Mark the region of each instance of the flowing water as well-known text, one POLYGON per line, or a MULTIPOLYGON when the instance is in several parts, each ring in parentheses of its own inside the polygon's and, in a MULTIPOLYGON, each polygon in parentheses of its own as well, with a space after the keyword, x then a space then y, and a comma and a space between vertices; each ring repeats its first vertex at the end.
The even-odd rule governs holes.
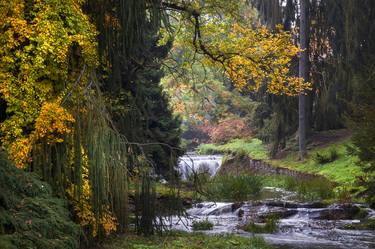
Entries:
MULTIPOLYGON (((187 210, 188 217, 180 218, 174 217, 171 221, 171 225, 172 229, 188 231, 192 231, 192 225, 193 221, 199 221, 208 220, 214 224, 213 229, 205 232, 209 234, 228 234, 226 233, 238 234, 242 236, 254 236, 254 234, 243 231, 239 227, 250 221, 260 222, 264 222, 264 218, 269 214, 276 214, 281 217, 278 224, 278 232, 270 234, 261 234, 267 242, 279 249, 375 249, 375 231, 361 230, 350 230, 344 229, 345 225, 362 222, 350 215, 350 210, 360 207, 367 212, 367 219, 371 218, 375 219, 375 211, 365 206, 357 204, 343 205, 336 204, 328 206, 318 203, 303 203, 295 200, 295 193, 276 188, 263 188, 263 200, 241 203, 217 202, 205 202, 196 204, 191 208, 187 210)), ((191 172, 204 170, 215 176, 221 164, 222 156, 203 156, 189 155, 181 158, 179 165, 179 169, 183 178, 186 179, 191 172)))
MULTIPOLYGON (((278 227, 278 232, 270 234, 261 234, 265 239, 276 248, 283 249, 362 249, 375 248, 375 231, 360 230, 347 230, 343 229, 343 225, 357 223, 361 220, 351 219, 328 219, 324 217, 327 212, 335 214, 335 212, 339 213, 342 207, 338 205, 332 205, 324 208, 314 207, 314 204, 304 203, 268 201, 257 202, 236 203, 218 202, 206 202, 195 204, 191 209, 187 210, 188 217, 179 219, 176 218, 172 220, 172 228, 177 230, 192 231, 192 221, 199 221, 208 220, 214 224, 213 229, 204 232, 211 234, 225 234, 230 233, 245 236, 254 236, 254 234, 243 231, 239 227, 250 220, 254 220, 267 214, 280 214, 283 218, 279 220, 278 227)), ((368 215, 375 217, 375 211, 366 207, 368 215)))
POLYGON ((179 172, 181 176, 181 178, 186 180, 190 175, 194 173, 205 172, 209 173, 210 176, 214 176, 220 167, 222 163, 222 160, 223 156, 221 155, 204 155, 204 156, 193 154, 195 153, 191 153, 183 156, 179 158, 178 169, 179 172))

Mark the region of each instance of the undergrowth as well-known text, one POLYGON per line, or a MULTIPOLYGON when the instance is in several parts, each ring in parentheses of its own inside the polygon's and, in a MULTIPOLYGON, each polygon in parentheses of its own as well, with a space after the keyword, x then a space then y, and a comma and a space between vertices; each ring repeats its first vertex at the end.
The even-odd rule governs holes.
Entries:
POLYGON ((259 196, 263 186, 263 177, 256 175, 241 175, 237 176, 229 175, 222 176, 217 176, 212 180, 206 184, 207 191, 211 200, 218 201, 246 201, 255 199, 259 196))
POLYGON ((79 226, 71 221, 66 202, 62 199, 57 198, 52 196, 52 190, 48 184, 39 180, 36 175, 24 172, 18 169, 8 161, 3 153, 0 153, 0 249, 32 248, 74 249, 79 247, 79 226))
POLYGON ((214 223, 210 222, 207 218, 206 220, 198 221, 193 221, 192 226, 193 231, 199 231, 208 230, 212 230, 214 225, 212 224, 214 223))
POLYGON ((269 249, 273 248, 266 244, 263 238, 257 237, 243 237, 231 235, 216 235, 210 236, 199 233, 172 232, 163 236, 158 236, 144 237, 132 235, 118 237, 106 243, 103 247, 105 249, 121 249, 125 248, 132 249, 269 249))

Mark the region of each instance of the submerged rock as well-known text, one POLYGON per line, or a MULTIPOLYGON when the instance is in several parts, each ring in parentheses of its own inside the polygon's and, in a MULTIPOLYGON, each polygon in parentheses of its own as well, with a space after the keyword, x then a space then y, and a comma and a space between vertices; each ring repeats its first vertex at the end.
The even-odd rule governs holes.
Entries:
POLYGON ((292 216, 297 214, 299 212, 295 209, 278 208, 276 209, 271 210, 268 212, 259 214, 258 217, 261 222, 265 222, 267 219, 271 218, 284 219, 292 216))
POLYGON ((233 203, 232 206, 232 212, 236 211, 238 209, 244 205, 244 203, 242 202, 235 202, 237 203, 233 203))
POLYGON ((316 218, 318 219, 331 220, 350 220, 355 219, 357 214, 358 215, 361 211, 361 209, 357 206, 350 204, 335 204, 325 209, 320 212, 320 216, 316 218))

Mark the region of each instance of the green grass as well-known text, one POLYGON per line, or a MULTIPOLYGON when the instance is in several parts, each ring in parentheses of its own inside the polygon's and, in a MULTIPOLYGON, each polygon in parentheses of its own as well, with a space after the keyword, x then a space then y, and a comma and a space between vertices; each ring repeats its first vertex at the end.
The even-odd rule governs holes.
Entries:
POLYGON ((193 233, 173 232, 166 236, 152 236, 147 238, 133 235, 118 237, 107 243, 102 247, 105 249, 179 249, 254 249, 270 249, 271 247, 266 244, 262 238, 256 237, 249 238, 230 235, 216 236, 210 236, 199 233, 193 233))
POLYGON ((196 198, 196 192, 184 186, 180 186, 180 189, 172 188, 166 184, 158 183, 155 184, 155 189, 157 196, 176 196, 178 190, 178 196, 181 198, 187 198, 189 199, 196 198))
POLYGON ((304 162, 298 160, 298 152, 293 152, 288 155, 283 159, 271 160, 267 161, 273 165, 284 167, 304 172, 314 173, 322 175, 333 181, 338 183, 341 185, 355 185, 356 177, 360 176, 364 174, 361 168, 357 162, 357 157, 349 154, 345 148, 350 144, 350 139, 346 139, 341 141, 337 142, 325 147, 320 147, 312 149, 308 152, 309 156, 304 162), (337 153, 337 158, 331 162, 328 162, 324 164, 319 163, 316 159, 316 154, 325 155, 330 154, 334 149, 337 153))
POLYGON ((298 178, 290 176, 278 175, 263 176, 263 185, 270 187, 276 187, 286 189, 286 190, 296 192, 298 200, 307 201, 327 201, 332 200, 335 196, 334 188, 334 184, 322 177, 303 179, 298 178))
POLYGON ((242 201, 246 201, 256 199, 260 194, 263 185, 262 181, 263 177, 255 175, 241 175, 237 176, 227 175, 217 176, 212 180, 206 184, 207 191, 209 195, 210 200, 221 201, 235 201, 237 202, 242 201))
POLYGON ((235 139, 225 144, 220 145, 216 144, 203 144, 198 147, 197 151, 201 154, 210 154, 217 153, 243 155, 249 156, 253 159, 264 160, 272 165, 291 169, 303 172, 319 174, 324 176, 340 185, 347 186, 354 186, 357 177, 364 174, 357 162, 358 161, 357 157, 347 152, 347 146, 350 145, 350 139, 347 138, 323 147, 316 147, 308 151, 308 158, 304 161, 300 161, 298 155, 298 151, 290 151, 283 159, 270 159, 265 145, 258 139, 235 139), (328 158, 323 164, 321 159, 322 156, 328 158), (335 155, 333 156, 333 151, 335 155))
POLYGON ((250 157, 254 159, 268 159, 268 152, 266 148, 263 144, 261 140, 257 139, 234 139, 225 144, 220 145, 216 144, 203 144, 198 147, 197 150, 198 153, 201 154, 230 153, 245 155, 250 157))

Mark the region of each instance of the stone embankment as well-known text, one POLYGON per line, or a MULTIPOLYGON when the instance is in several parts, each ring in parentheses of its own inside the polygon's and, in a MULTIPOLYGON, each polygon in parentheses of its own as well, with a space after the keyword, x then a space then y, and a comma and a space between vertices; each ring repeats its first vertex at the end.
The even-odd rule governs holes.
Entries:
POLYGON ((235 175, 243 173, 254 173, 268 175, 281 175, 295 177, 301 179, 314 179, 321 178, 326 180, 325 177, 317 174, 301 172, 299 171, 287 168, 271 165, 265 161, 252 159, 247 156, 238 155, 230 156, 228 155, 223 162, 218 174, 222 175, 229 174, 235 174, 235 175))

